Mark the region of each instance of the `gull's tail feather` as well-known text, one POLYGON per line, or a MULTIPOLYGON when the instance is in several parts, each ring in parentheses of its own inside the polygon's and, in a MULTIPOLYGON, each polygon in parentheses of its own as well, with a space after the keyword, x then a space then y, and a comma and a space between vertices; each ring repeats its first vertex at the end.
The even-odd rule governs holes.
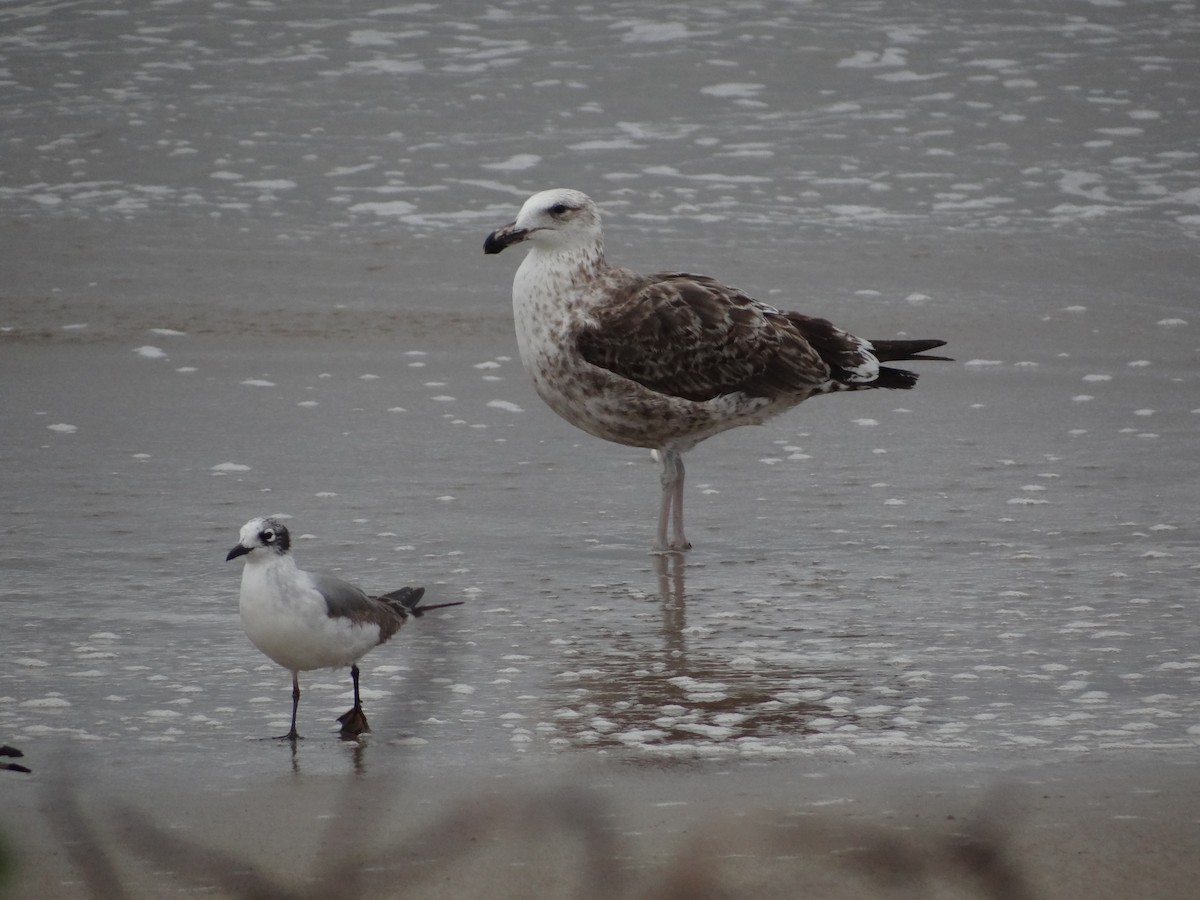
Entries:
POLYGON ((920 359, 926 360, 953 361, 950 357, 927 355, 925 351, 946 345, 946 341, 933 339, 923 340, 870 340, 875 357, 882 362, 912 360, 920 359))
MULTIPOLYGON (((871 389, 913 389, 920 375, 909 370, 880 365, 876 378, 867 382, 856 379, 853 372, 831 365, 832 383, 827 390, 832 392, 871 389)), ((945 341, 933 339, 916 340, 870 340, 872 354, 880 362, 919 360, 952 361, 949 357, 927 354, 926 351, 945 345, 945 341)))
POLYGON ((425 591, 424 587, 410 587, 406 586, 381 595, 377 598, 392 605, 398 605, 409 611, 418 604, 425 591))
MULTIPOLYGON (((948 357, 927 354, 926 351, 945 345, 946 341, 934 339, 923 339, 919 340, 870 340, 875 357, 881 362, 923 360, 953 361, 948 357)), ((885 366, 881 366, 875 379, 863 386, 870 388, 897 389, 910 389, 915 387, 919 377, 917 373, 902 369, 885 366)))
POLYGON ((420 607, 419 604, 425 592, 424 587, 403 587, 382 595, 378 599, 394 606, 399 606, 404 614, 419 617, 425 613, 434 610, 454 606, 463 605, 463 601, 449 602, 420 607))
MULTIPOLYGON (((880 368, 876 379, 864 386, 867 387, 889 389, 910 389, 916 386, 919 375, 911 371, 884 366, 880 368)), ((924 357, 906 357, 910 358, 926 358, 924 357)))

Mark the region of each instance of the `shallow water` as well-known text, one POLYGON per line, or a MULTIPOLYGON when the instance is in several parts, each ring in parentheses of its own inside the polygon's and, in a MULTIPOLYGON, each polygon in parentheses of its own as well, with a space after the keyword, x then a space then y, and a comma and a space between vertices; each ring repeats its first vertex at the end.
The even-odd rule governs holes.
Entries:
MULTIPOLYGON (((374 733, 369 765, 499 763, 601 752, 633 761, 918 755, 942 759, 1193 750, 1198 740, 1196 288, 1200 214, 1195 3, 1067 3, 984 10, 974 4, 744 3, 722 6, 501 4, 452 16, 446 4, 348 4, 335 13, 260 2, 244 6, 159 2, 136 14, 97 4, 0 9, 0 195, 6 251, 0 265, 4 495, 0 734, 28 751, 68 739, 108 766, 174 771, 196 759, 235 775, 276 771, 278 747, 245 740, 286 730, 288 678, 245 641, 236 616, 237 565, 222 562, 242 523, 257 513, 290 513, 300 565, 334 569, 371 590, 422 582, 433 599, 469 604, 414 623, 363 666, 374 733), (558 421, 533 395, 517 361, 506 299, 517 257, 483 258, 480 243, 533 190, 557 183, 587 189, 605 208, 609 255, 630 267, 703 269, 774 303, 827 315, 867 337, 946 337, 958 363, 924 364, 916 392, 822 398, 762 427, 719 436, 689 455, 689 555, 649 556, 658 482, 648 454, 599 442, 558 421)), ((344 672, 305 676, 300 759, 337 772, 348 764, 330 729, 350 697, 344 672)))

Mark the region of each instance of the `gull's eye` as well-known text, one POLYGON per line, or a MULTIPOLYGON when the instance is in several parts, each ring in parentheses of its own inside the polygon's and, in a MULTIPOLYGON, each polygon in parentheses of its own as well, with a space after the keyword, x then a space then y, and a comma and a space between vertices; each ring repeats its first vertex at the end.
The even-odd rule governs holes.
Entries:
POLYGON ((274 542, 276 536, 274 530, 268 529, 261 532, 260 536, 264 543, 265 544, 270 544, 274 542))
POLYGON ((548 209, 550 213, 555 216, 561 216, 568 212, 571 208, 569 205, 560 202, 555 204, 548 209))

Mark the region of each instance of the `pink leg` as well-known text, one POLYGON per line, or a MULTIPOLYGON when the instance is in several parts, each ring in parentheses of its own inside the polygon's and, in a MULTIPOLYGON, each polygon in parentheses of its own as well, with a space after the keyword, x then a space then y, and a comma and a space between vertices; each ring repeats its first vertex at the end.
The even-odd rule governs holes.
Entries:
POLYGON ((673 526, 671 550, 686 550, 691 548, 691 543, 685 538, 683 520, 683 509, 685 474, 682 457, 678 457, 678 476, 674 488, 674 495, 672 503, 673 519, 673 526))
POLYGON ((684 467, 681 454, 673 449, 659 450, 662 465, 661 478, 662 492, 656 544, 653 550, 660 552, 685 550, 691 547, 684 534, 683 518, 684 467), (670 527, 671 538, 668 542, 667 533, 670 527))
POLYGON ((655 552, 664 552, 670 549, 667 539, 668 526, 670 521, 672 493, 664 483, 662 493, 656 540, 654 547, 655 552))

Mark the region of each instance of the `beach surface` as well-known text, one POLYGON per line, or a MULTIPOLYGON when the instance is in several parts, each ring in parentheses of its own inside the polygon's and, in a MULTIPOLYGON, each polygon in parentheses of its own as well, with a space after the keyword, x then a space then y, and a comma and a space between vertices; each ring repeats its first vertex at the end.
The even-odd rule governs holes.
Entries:
POLYGON ((528 2, 449 14, 441 5, 353 3, 321 14, 253 3, 217 23, 201 3, 154 3, 138 15, 90 3, 2 9, 0 132, 0 471, 8 510, 0 525, 0 738, 32 772, 0 771, 0 890, 18 898, 247 893, 267 882, 343 896, 797 896, 1104 897, 1191 898, 1200 871, 1196 762, 1200 735, 1198 243, 1200 96, 1195 5, 1050 3, 1033 10, 839 4, 697 8, 696 18, 630 3, 568 15, 528 2), (688 454, 688 554, 652 555, 658 475, 648 451, 603 443, 569 427, 537 400, 517 357, 509 296, 520 252, 485 258, 481 242, 537 188, 580 187, 602 205, 609 258, 632 269, 704 271, 777 306, 823 316, 866 338, 944 338, 954 362, 922 362, 916 390, 819 397, 765 425, 716 436, 688 454), (236 614, 240 564, 224 562, 245 520, 285 514, 301 567, 331 570, 373 592, 420 583, 430 603, 464 601, 413 622, 361 664, 371 736, 341 743, 334 722, 351 700, 346 672, 305 672, 296 749, 268 739, 287 730, 291 679, 247 642, 236 614))

